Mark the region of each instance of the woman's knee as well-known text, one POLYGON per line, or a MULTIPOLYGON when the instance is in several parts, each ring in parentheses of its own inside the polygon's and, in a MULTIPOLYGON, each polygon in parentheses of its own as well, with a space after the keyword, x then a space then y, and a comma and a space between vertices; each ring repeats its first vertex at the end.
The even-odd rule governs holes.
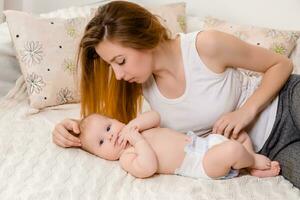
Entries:
POLYGON ((294 77, 298 80, 295 80, 295 83, 291 89, 289 104, 290 108, 290 112, 292 116, 292 118, 296 127, 300 130, 300 76, 296 76, 298 77, 294 77))
POLYGON ((278 161, 279 161, 281 168, 281 175, 291 182, 293 185, 300 189, 300 141, 298 142, 293 143, 286 147, 277 154, 274 159, 278 161))

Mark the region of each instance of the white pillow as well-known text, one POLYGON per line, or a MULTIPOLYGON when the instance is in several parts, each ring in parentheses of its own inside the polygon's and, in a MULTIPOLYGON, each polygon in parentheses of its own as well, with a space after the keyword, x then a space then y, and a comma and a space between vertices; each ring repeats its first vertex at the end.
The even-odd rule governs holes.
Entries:
POLYGON ((4 23, 0 24, 0 98, 1 98, 13 87, 15 82, 20 75, 21 75, 21 71, 17 60, 15 56, 15 51, 11 40, 7 23, 4 23))

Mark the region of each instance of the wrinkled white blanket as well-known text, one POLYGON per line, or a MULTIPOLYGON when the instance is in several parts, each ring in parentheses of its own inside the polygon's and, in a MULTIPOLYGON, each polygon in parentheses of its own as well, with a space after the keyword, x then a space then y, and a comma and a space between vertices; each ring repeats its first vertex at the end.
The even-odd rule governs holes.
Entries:
POLYGON ((262 179, 245 175, 230 180, 214 181, 198 180, 172 175, 157 175, 148 179, 136 179, 121 169, 117 161, 113 162, 103 160, 79 149, 70 148, 66 149, 59 147, 52 143, 52 131, 55 123, 65 117, 78 117, 79 108, 77 104, 58 107, 54 110, 48 110, 38 113, 29 108, 24 82, 21 77, 17 82, 16 87, 0 102, 0 199, 10 200, 15 199, 101 199, 105 200, 114 199, 135 199, 139 200, 154 199, 187 200, 191 199, 212 200, 230 199, 245 200, 300 200, 300 192, 281 176, 262 179))

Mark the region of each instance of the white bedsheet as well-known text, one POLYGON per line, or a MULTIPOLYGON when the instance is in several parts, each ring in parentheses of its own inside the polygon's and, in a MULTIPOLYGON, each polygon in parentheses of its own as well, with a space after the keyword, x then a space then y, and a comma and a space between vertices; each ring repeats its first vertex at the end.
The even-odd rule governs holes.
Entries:
POLYGON ((37 114, 27 114, 34 113, 29 107, 24 82, 21 77, 15 87, 0 104, 0 199, 65 199, 101 199, 105 200, 114 199, 135 199, 139 200, 158 199, 187 200, 191 199, 212 200, 228 199, 247 200, 280 200, 284 199, 295 200, 300 200, 300 192, 281 176, 273 178, 260 179, 246 175, 229 180, 210 181, 206 180, 198 180, 172 175, 157 175, 148 179, 137 179, 123 171, 116 161, 112 162, 103 160, 79 149, 71 148, 65 149, 59 147, 52 143, 52 131, 56 122, 66 117, 79 117, 79 106, 75 104, 59 107, 65 110, 46 110, 37 114))

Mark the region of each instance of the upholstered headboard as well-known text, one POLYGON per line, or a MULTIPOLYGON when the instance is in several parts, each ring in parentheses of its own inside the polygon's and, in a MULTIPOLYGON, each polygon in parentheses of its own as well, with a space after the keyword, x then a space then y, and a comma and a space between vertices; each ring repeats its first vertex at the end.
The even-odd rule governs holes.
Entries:
POLYGON ((228 0, 224 1, 216 0, 139 0, 138 2, 144 3, 159 4, 163 4, 173 2, 187 2, 187 8, 188 14, 196 15, 202 17, 209 15, 228 21, 252 25, 268 27, 272 28, 289 29, 293 29, 300 30, 300 0, 228 0))

